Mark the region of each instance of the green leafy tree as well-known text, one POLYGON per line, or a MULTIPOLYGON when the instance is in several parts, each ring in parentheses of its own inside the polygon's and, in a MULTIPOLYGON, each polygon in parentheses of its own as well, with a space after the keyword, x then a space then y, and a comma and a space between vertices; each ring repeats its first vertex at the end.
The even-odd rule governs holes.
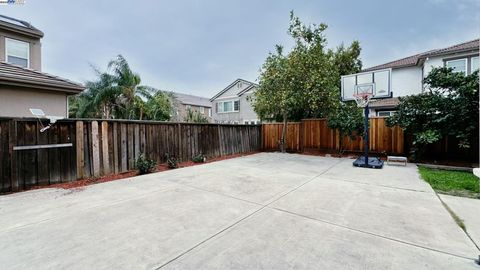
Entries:
POLYGON ((193 110, 189 108, 188 110, 187 108, 187 113, 185 117, 184 116, 184 121, 190 123, 208 123, 208 117, 207 119, 204 115, 197 111, 193 110))
POLYGON ((479 80, 478 71, 468 75, 453 72, 451 68, 434 68, 424 80, 424 82, 428 87, 424 93, 400 98, 400 103, 396 114, 386 120, 389 126, 398 125, 403 128, 406 132, 413 135, 412 157, 417 160, 424 152, 427 145, 438 141, 445 137, 452 136, 458 139, 460 148, 469 148, 474 141, 478 140, 479 116, 479 80))
POLYGON ((161 91, 156 91, 145 103, 145 119, 150 120, 165 121, 170 120, 172 113, 173 107, 172 109, 171 97, 168 93, 161 91))
POLYGON ((330 114, 327 121, 329 128, 337 130, 339 133, 339 153, 342 154, 344 153, 344 138, 348 137, 353 140, 359 135, 362 136, 364 129, 364 116, 361 108, 358 108, 356 104, 353 102, 344 103, 342 101, 334 112, 330 114))
POLYGON ((360 51, 360 47, 357 41, 347 48, 342 45, 335 50, 326 48, 327 42, 324 32, 327 28, 326 24, 305 25, 291 11, 290 18, 289 34, 295 42, 293 49, 287 54, 283 54, 283 46, 276 45, 276 51, 268 55, 261 69, 259 79, 259 86, 255 93, 250 99, 255 111, 262 120, 268 120, 283 121, 282 138, 280 142, 281 151, 285 152, 285 142, 287 120, 298 120, 305 118, 326 117, 339 106, 340 76, 346 70, 360 70, 361 62, 358 58, 360 51))
POLYGON ((164 94, 156 89, 141 84, 140 75, 132 71, 124 56, 118 55, 115 59, 109 62, 107 72, 102 72, 95 68, 94 69, 98 79, 86 83, 86 90, 72 100, 70 107, 70 115, 74 117, 84 118, 89 117, 109 119, 138 119, 143 120, 146 116, 146 110, 149 110, 147 118, 166 120, 170 119, 168 112, 168 117, 158 111, 170 110, 171 106, 164 102, 164 94), (160 110, 160 106, 166 106, 160 110), (147 102, 152 99, 153 101, 147 102))

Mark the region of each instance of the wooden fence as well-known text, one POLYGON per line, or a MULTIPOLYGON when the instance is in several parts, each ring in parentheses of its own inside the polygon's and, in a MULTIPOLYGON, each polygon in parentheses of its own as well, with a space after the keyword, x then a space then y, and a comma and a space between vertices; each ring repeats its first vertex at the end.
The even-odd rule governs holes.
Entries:
POLYGON ((40 133, 41 126, 37 120, 27 119, 0 119, 0 192, 16 191, 40 185, 46 185, 71 181, 84 178, 120 173, 134 169, 134 161, 142 153, 160 163, 165 161, 165 153, 173 156, 182 161, 190 160, 194 155, 201 153, 209 157, 214 157, 256 151, 261 150, 261 127, 256 125, 234 125, 202 124, 111 120, 106 121, 88 120, 65 120, 59 121, 44 133, 40 133))
MULTIPOLYGON (((328 128, 326 119, 307 119, 300 122, 289 123, 287 127, 287 150, 296 152, 312 150, 323 150, 328 151, 339 150, 340 146, 340 138, 339 133, 335 130, 328 128)), ((391 128, 386 126, 385 118, 370 118, 370 129, 369 133, 370 139, 370 143, 369 147, 372 152, 383 152, 395 154, 402 154, 405 152, 404 145, 404 137, 403 130, 398 127, 391 128)), ((278 150, 283 124, 281 123, 273 123, 262 125, 262 138, 264 150, 278 150)), ((358 152, 363 151, 363 138, 358 135, 354 141, 345 136, 344 141, 344 149, 347 151, 358 152)))

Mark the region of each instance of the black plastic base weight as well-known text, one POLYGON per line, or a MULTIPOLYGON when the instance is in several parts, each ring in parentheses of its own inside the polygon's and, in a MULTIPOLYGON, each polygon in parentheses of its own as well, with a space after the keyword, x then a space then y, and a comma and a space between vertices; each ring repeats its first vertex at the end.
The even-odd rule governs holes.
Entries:
POLYGON ((365 157, 364 156, 360 156, 358 159, 353 162, 353 166, 360 167, 377 169, 381 169, 383 166, 384 162, 378 158, 376 157, 368 157, 368 161, 366 165, 365 161, 365 157))

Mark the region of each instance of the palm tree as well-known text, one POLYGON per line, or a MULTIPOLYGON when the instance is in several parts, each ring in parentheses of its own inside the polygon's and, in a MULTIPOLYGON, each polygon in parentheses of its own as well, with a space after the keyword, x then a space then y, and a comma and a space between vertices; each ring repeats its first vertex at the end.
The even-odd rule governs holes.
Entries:
MULTIPOLYGON (((146 104, 145 100, 150 100, 159 95, 160 91, 148 86, 141 85, 141 80, 139 75, 131 70, 127 61, 122 55, 118 55, 115 59, 109 62, 107 72, 101 72, 94 67, 98 80, 86 82, 86 86, 87 90, 75 98, 71 106, 71 115, 82 118, 85 117, 95 117, 107 119, 143 119, 145 116, 146 104)), ((159 104, 165 104, 164 102, 159 104)))

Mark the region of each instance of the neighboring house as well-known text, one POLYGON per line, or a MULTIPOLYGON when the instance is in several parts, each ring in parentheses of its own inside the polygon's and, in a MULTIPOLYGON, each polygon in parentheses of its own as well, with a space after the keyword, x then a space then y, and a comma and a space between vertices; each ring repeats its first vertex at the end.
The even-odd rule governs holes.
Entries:
POLYGON ((248 97, 252 95, 258 86, 258 84, 241 79, 237 79, 210 99, 212 103, 213 111, 212 117, 215 123, 246 124, 259 124, 260 120, 249 101, 248 97))
POLYGON ((172 91, 173 100, 173 104, 174 113, 171 120, 178 122, 184 122, 184 120, 187 115, 188 110, 196 111, 203 115, 212 123, 212 108, 211 103, 208 98, 191 95, 173 92, 172 91))
POLYGON ((453 68, 455 72, 463 72, 468 75, 479 69, 479 52, 480 40, 477 39, 448 47, 433 50, 407 57, 363 70, 362 72, 367 72, 391 68, 392 71, 391 76, 391 86, 393 97, 385 99, 371 100, 370 105, 370 116, 389 116, 395 112, 395 108, 399 103, 398 97, 422 93, 426 87, 423 83, 423 80, 434 67, 449 67, 453 68))
POLYGON ((41 40, 43 33, 27 22, 0 15, 0 117, 32 117, 29 108, 38 108, 43 110, 47 115, 51 115, 68 117, 68 96, 80 93, 84 88, 82 85, 51 75, 41 72, 41 40))

